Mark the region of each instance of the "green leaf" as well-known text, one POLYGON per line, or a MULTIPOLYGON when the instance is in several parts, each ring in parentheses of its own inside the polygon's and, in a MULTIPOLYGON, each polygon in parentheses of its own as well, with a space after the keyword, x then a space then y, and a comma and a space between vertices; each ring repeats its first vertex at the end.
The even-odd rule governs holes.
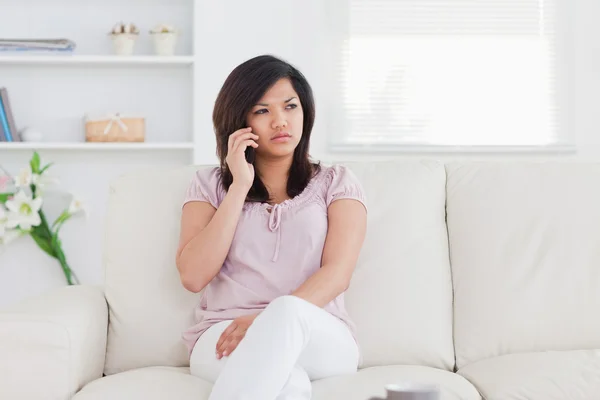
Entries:
POLYGON ((39 173, 40 175, 44 173, 48 168, 54 164, 54 162, 52 162, 43 167, 39 173))
POLYGON ((40 168, 40 162, 41 162, 39 154, 35 151, 33 156, 30 162, 32 173, 36 173, 39 174, 40 168))
MULTIPOLYGON (((51 243, 52 248, 56 250, 59 245, 58 232, 54 234, 52 234, 51 243)), ((59 251, 56 251, 56 252, 58 256, 59 251)))
POLYGON ((31 232, 37 236, 48 241, 51 239, 51 234, 48 229, 43 225, 45 224, 40 224, 40 225, 33 227, 32 228, 31 232))
POLYGON ((38 227, 43 233, 45 237, 50 238, 51 236, 51 231, 46 218, 45 214, 43 210, 39 210, 39 214, 42 222, 41 223, 38 227))
POLYGON ((14 193, 0 193, 0 203, 4 204, 10 197, 14 196, 14 193))
POLYGON ((56 258, 56 256, 53 250, 51 244, 47 241, 49 240, 41 237, 33 231, 30 234, 39 247, 50 256, 54 258, 56 258))
POLYGON ((58 236, 61 228, 62 228, 64 222, 57 226, 56 230, 52 235, 52 245, 55 249, 57 253, 62 253, 62 243, 58 236))

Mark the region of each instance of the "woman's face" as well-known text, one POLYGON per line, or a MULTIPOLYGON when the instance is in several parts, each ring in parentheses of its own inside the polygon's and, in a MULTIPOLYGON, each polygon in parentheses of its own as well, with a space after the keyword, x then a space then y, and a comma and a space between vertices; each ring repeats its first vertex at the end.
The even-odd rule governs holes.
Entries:
POLYGON ((303 112, 299 98, 289 79, 285 78, 276 82, 251 109, 247 116, 248 126, 252 127, 252 132, 259 136, 257 142, 259 146, 256 150, 257 156, 268 158, 288 156, 292 154, 300 141, 303 130, 303 112))

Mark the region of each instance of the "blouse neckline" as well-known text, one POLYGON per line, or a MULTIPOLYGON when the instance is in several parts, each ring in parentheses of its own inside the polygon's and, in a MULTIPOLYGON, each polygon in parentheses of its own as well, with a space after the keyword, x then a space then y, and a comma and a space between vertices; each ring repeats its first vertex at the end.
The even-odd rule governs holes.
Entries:
POLYGON ((301 193, 290 199, 287 199, 282 202, 272 205, 266 202, 245 202, 243 208, 245 210, 262 210, 269 214, 269 210, 273 211, 277 209, 285 210, 302 205, 314 195, 319 185, 318 185, 327 175, 324 171, 326 167, 321 166, 320 170, 314 175, 301 193))

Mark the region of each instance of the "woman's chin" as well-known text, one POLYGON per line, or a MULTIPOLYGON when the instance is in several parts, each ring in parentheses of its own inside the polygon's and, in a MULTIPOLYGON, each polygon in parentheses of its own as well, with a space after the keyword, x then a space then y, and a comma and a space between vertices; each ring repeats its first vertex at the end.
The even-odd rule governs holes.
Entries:
POLYGON ((265 150, 262 155, 266 158, 279 158, 288 157, 293 155, 296 145, 297 144, 291 143, 286 143, 285 145, 281 145, 273 146, 265 150))

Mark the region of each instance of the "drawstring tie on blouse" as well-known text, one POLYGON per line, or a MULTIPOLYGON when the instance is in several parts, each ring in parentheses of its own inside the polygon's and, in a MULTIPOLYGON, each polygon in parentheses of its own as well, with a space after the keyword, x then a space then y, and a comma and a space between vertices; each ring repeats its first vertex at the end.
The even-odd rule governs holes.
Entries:
POLYGON ((273 262, 277 262, 281 237, 281 231, 280 227, 281 219, 281 207, 278 203, 272 207, 269 218, 269 229, 273 232, 277 231, 276 248, 272 260, 273 262))

